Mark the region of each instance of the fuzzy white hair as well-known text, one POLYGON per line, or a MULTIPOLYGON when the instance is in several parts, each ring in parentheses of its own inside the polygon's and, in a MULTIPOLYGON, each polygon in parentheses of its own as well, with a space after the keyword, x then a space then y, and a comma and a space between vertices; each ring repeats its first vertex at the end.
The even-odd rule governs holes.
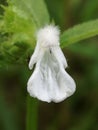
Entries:
POLYGON ((58 27, 56 26, 50 25, 48 25, 38 31, 37 34, 38 43, 42 44, 43 47, 52 46, 50 45, 54 46, 59 45, 59 39, 60 31, 58 27))

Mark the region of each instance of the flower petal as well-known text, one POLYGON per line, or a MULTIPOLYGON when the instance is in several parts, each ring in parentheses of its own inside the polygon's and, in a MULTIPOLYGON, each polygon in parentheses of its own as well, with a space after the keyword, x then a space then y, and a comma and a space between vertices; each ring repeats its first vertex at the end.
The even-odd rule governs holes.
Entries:
POLYGON ((48 85, 42 80, 42 76, 40 75, 42 75, 39 68, 36 68, 34 72, 30 78, 28 82, 28 84, 27 89, 30 94, 30 96, 38 98, 38 99, 43 101, 50 102, 50 100, 47 89, 46 85, 48 85))
POLYGON ((27 89, 31 96, 36 97, 40 100, 48 102, 55 101, 53 102, 58 102, 62 101, 74 93, 75 89, 75 84, 73 80, 67 73, 63 68, 61 68, 60 64, 57 59, 52 52, 51 54, 48 48, 36 65, 34 72, 30 78, 28 82, 28 85, 27 89))
POLYGON ((35 48, 34 52, 30 59, 29 65, 29 69, 32 69, 34 64, 37 62, 39 55, 38 55, 40 51, 39 46, 38 42, 35 48))
POLYGON ((68 65, 67 64, 67 63, 66 59, 60 47, 59 46, 56 46, 52 47, 52 53, 53 53, 55 57, 62 66, 63 64, 65 69, 68 65))

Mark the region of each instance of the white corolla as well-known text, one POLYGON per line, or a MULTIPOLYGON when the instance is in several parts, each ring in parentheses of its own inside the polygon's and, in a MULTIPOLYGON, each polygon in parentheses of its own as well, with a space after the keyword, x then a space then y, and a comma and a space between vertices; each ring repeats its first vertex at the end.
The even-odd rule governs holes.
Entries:
POLYGON ((29 64, 29 68, 32 69, 34 64, 36 64, 35 68, 33 73, 28 81, 27 85, 27 89, 30 95, 30 96, 35 97, 42 101, 49 102, 53 101, 54 102, 60 102, 62 101, 73 94, 75 92, 76 86, 74 81, 70 76, 65 70, 65 69, 67 66, 67 62, 65 57, 64 56, 60 47, 59 38, 60 31, 59 31, 58 27, 52 25, 48 25, 38 31, 37 36, 37 42, 34 53, 33 54, 31 57, 29 64))

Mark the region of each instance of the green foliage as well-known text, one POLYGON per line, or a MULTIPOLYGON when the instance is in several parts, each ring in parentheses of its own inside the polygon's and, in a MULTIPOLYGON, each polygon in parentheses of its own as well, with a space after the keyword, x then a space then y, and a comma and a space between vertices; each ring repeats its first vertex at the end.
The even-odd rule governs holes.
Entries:
POLYGON ((29 1, 25 0, 21 0, 17 1, 17 0, 12 1, 14 0, 9 0, 12 4, 16 6, 18 10, 19 9, 22 10, 22 15, 24 15, 24 14, 28 16, 31 20, 32 21, 33 21, 36 27, 43 27, 41 26, 45 25, 49 23, 49 17, 48 12, 45 6, 45 4, 43 0, 27 0, 29 1))
POLYGON ((63 47, 70 44, 75 43, 88 38, 98 35, 98 20, 94 20, 94 21, 87 22, 79 25, 74 26, 73 28, 69 29, 62 34, 61 37, 61 46, 63 47))
POLYGON ((13 0, 8 0, 8 6, 2 6, 2 7, 4 10, 4 14, 5 15, 1 16, 0 25, 0 31, 1 35, 0 40, 0 50, 1 54, 0 54, 4 62, 5 61, 13 63, 12 62, 22 63, 27 62, 29 53, 31 53, 33 50, 35 43, 35 33, 39 27, 49 23, 49 16, 47 10, 43 1, 41 0, 36 1, 34 0, 25 1, 27 0, 22 0, 16 1, 18 0, 12 1, 13 0), (37 4, 38 3, 40 4, 37 4))

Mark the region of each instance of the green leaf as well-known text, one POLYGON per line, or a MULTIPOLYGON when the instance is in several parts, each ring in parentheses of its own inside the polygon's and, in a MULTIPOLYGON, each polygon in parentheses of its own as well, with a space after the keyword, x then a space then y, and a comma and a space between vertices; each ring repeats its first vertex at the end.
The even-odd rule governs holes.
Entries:
POLYGON ((64 47, 70 44, 72 44, 88 38, 98 35, 98 20, 95 20, 88 22, 74 26, 74 27, 65 31, 61 36, 61 42, 60 40, 61 44, 61 47, 64 47))
POLYGON ((14 0, 9 0, 9 2, 10 2, 14 5, 20 10, 24 13, 23 14, 27 15, 33 22, 34 20, 35 25, 38 27, 43 27, 41 26, 45 25, 49 23, 49 17, 47 9, 43 0, 16 0, 12 1, 14 0))

